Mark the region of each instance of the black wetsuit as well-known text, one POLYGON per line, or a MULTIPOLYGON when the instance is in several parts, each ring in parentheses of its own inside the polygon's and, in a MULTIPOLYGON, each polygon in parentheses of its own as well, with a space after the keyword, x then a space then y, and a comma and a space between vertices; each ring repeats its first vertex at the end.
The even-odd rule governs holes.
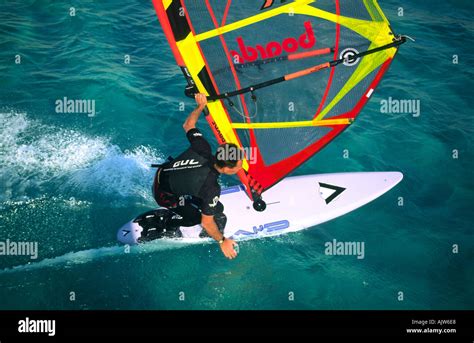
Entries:
POLYGON ((225 223, 222 223, 223 211, 223 206, 219 201, 221 188, 218 182, 219 173, 214 167, 215 159, 212 153, 210 145, 206 140, 198 129, 195 128, 188 131, 186 135, 191 145, 187 150, 171 161, 166 163, 159 168, 155 177, 153 188, 153 194, 155 199, 158 204, 171 210, 182 218, 174 218, 174 220, 179 220, 175 224, 179 226, 192 226, 201 223, 201 214, 214 216, 220 230, 223 230, 225 223))

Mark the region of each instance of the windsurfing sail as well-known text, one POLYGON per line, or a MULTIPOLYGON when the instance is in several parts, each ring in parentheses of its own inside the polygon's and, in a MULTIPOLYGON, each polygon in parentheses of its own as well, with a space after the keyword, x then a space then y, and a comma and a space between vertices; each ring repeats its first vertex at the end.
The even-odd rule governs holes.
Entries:
POLYGON ((206 117, 219 143, 235 143, 246 152, 242 171, 238 174, 251 200, 261 201, 261 194, 274 185, 319 151, 351 124, 365 105, 391 63, 400 45, 406 41, 405 37, 394 34, 387 19, 376 0, 291 0, 153 0, 160 22, 175 58, 187 81, 186 94, 191 96, 198 91, 208 96, 206 117))

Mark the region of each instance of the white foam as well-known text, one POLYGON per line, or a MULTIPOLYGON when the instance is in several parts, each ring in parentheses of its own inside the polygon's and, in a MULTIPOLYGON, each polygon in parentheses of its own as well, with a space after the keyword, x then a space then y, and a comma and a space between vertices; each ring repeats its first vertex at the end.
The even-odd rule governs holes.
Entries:
MULTIPOLYGON (((72 252, 56 257, 44 259, 38 262, 31 262, 27 264, 10 267, 0 270, 0 274, 7 274, 17 272, 22 272, 54 267, 63 268, 67 268, 71 266, 84 264, 99 260, 107 257, 120 256, 124 257, 132 255, 143 254, 147 254, 159 251, 181 248, 187 246, 183 242, 175 239, 164 239, 154 242, 150 242, 143 245, 131 246, 129 252, 126 252, 126 246, 121 246, 105 247, 72 252)), ((197 243, 195 242, 191 242, 188 244, 197 243)))
POLYGON ((66 130, 44 125, 36 121, 28 119, 26 114, 12 111, 7 113, 0 113, 1 129, 0 133, 2 158, 4 163, 3 168, 13 168, 26 172, 34 172, 44 177, 56 172, 67 171, 82 167, 105 155, 108 149, 108 143, 106 139, 100 138, 92 138, 72 130, 66 130))
POLYGON ((77 192, 93 191, 104 196, 128 198, 136 196, 145 199, 151 199, 151 187, 153 175, 150 165, 152 162, 161 160, 150 148, 141 146, 136 148, 132 151, 127 151, 123 153, 118 149, 110 149, 107 155, 86 168, 83 168, 72 173, 65 186, 71 187, 77 192))
POLYGON ((29 198, 22 200, 11 201, 7 201, 3 202, 0 206, 5 207, 18 207, 25 206, 34 208, 42 206, 46 201, 47 205, 45 206, 51 206, 51 204, 58 204, 69 209, 80 209, 90 207, 92 203, 88 201, 82 200, 77 199, 73 197, 67 199, 60 197, 48 197, 44 195, 36 198, 29 198))
POLYGON ((112 145, 106 137, 90 137, 80 132, 49 126, 28 118, 27 114, 11 111, 0 113, 0 155, 2 162, 0 172, 6 185, 4 193, 0 195, 5 200, 16 200, 32 189, 41 191, 43 186, 48 185, 57 180, 52 188, 58 188, 62 193, 70 191, 76 196, 80 197, 82 192, 93 192, 99 195, 126 197, 136 196, 146 200, 151 198, 150 190, 153 173, 149 166, 153 162, 159 162, 162 158, 159 153, 148 147, 140 146, 130 151, 123 152, 117 145, 112 145))

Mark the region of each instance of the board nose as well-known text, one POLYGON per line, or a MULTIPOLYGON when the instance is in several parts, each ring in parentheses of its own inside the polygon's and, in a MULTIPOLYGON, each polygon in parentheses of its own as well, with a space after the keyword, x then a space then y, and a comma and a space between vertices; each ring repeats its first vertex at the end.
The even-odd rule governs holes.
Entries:
POLYGON ((385 181, 388 182, 394 186, 403 180, 404 175, 400 172, 388 172, 384 174, 386 174, 385 181))
POLYGON ((141 235, 142 230, 143 230, 138 224, 133 222, 129 222, 124 225, 118 230, 117 235, 117 240, 123 244, 134 245, 138 243, 138 239, 141 235))

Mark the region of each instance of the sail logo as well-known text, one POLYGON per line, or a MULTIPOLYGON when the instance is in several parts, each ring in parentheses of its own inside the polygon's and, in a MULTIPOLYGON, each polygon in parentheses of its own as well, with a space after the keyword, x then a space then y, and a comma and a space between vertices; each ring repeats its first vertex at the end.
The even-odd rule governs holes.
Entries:
POLYGON ((265 231, 266 233, 270 233, 283 230, 289 227, 290 225, 289 221, 287 220, 282 220, 274 222, 256 226, 253 226, 252 231, 243 230, 239 230, 232 235, 233 237, 238 236, 252 236, 257 235, 261 232, 265 231))
POLYGON ((178 161, 173 164, 173 168, 181 167, 190 165, 190 166, 194 165, 198 165, 199 163, 200 162, 193 160, 195 159, 187 159, 189 160, 184 160, 178 161))
POLYGON ((291 37, 285 38, 281 43, 276 41, 271 41, 264 45, 257 44, 255 47, 246 45, 242 37, 241 36, 237 37, 236 41, 240 51, 231 50, 230 52, 234 59, 234 63, 255 62, 258 58, 265 59, 275 57, 281 55, 284 51, 287 53, 295 53, 299 48, 310 49, 314 47, 316 43, 316 38, 310 21, 306 21, 304 24, 305 32, 300 35, 298 39, 291 37))
POLYGON ((216 121, 212 121, 212 123, 211 124, 217 134, 222 142, 225 142, 225 139, 223 135, 215 122, 216 121))

